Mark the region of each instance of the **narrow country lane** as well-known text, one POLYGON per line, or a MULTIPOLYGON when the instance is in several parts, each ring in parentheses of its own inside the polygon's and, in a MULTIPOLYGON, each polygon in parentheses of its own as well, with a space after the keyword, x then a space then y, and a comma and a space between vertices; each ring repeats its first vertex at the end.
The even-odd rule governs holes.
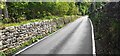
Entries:
POLYGON ((93 54, 93 50, 92 37, 92 30, 90 21, 88 17, 89 16, 84 16, 82 17, 81 17, 75 21, 71 23, 59 30, 55 33, 43 40, 39 42, 33 46, 23 51, 16 55, 20 56, 19 55, 23 56, 21 55, 23 54, 93 54))

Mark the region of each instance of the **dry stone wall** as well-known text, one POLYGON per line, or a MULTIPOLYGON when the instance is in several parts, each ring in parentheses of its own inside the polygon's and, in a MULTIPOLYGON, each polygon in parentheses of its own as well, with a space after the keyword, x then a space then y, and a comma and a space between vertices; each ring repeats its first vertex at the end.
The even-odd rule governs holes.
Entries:
POLYGON ((64 25, 72 21, 74 19, 70 17, 66 19, 60 18, 61 19, 48 20, 40 22, 36 22, 23 25, 19 26, 13 26, 4 28, 6 29, 0 30, 0 50, 3 51, 8 50, 6 49, 12 48, 19 47, 19 46, 27 41, 28 41, 33 38, 35 37, 33 36, 42 35, 40 36, 45 36, 49 33, 51 33, 55 31, 56 31, 56 30, 60 25, 64 25))

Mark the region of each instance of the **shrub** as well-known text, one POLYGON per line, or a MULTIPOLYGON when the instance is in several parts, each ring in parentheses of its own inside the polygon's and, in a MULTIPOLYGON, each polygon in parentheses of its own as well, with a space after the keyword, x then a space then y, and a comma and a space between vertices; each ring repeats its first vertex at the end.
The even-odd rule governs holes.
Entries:
POLYGON ((11 19, 9 18, 5 18, 1 21, 4 23, 10 23, 11 21, 11 19))
POLYGON ((6 56, 4 52, 0 52, 0 56, 6 56))
POLYGON ((18 18, 19 23, 20 22, 25 20, 25 18, 23 17, 19 17, 21 18, 18 18))

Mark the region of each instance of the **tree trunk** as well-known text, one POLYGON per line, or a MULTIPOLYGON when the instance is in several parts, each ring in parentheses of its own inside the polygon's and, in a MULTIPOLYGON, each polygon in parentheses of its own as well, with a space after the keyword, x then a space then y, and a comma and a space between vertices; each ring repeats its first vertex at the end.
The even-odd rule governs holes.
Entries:
POLYGON ((0 21, 2 18, 2 9, 0 9, 0 21))
POLYGON ((5 1, 5 7, 3 11, 4 12, 3 15, 4 13, 4 18, 9 18, 8 13, 7 5, 5 1))

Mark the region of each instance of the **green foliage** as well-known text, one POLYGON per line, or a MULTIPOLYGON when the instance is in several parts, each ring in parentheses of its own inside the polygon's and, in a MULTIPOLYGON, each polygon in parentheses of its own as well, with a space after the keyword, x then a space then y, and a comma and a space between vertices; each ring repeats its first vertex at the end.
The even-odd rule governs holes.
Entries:
POLYGON ((17 47, 13 48, 9 48, 9 49, 1 53, 5 54, 2 56, 11 56, 17 52, 19 50, 24 47, 26 47, 22 45, 22 46, 17 47))
POLYGON ((18 18, 19 23, 20 21, 24 21, 27 20, 23 17, 19 17, 21 18, 18 18))
POLYGON ((6 56, 5 53, 1 51, 0 54, 0 56, 6 56))
POLYGON ((85 15, 88 14, 88 10, 90 6, 91 3, 89 2, 84 2, 80 3, 80 7, 79 5, 80 8, 80 12, 83 14, 81 15, 85 15))
MULTIPOLYGON (((7 3, 8 10, 9 14, 9 18, 12 20, 9 22, 18 22, 22 21, 27 20, 38 18, 43 18, 48 16, 48 20, 50 17, 51 16, 58 16, 71 15, 75 15, 79 14, 78 7, 74 4, 76 3, 70 2, 71 3, 65 2, 46 2, 48 3, 44 2, 9 2, 11 3, 7 3)), ((5 18, 4 22, 6 20, 5 18)))
POLYGON ((50 19, 59 18, 57 16, 45 16, 45 19, 50 19))
MULTIPOLYGON (((0 27, 1 25, 0 30, 1 28, 2 26, 4 28, 5 27, 14 26, 18 26, 29 23, 43 21, 39 19, 30 19, 32 20, 27 20, 15 23, 3 24, 5 23, 0 23, 0 27)), ((3 21, 2 20, 2 22, 3 22, 3 21)), ((5 20, 5 22, 6 22, 6 21, 5 20)))
POLYGON ((11 21, 11 19, 9 18, 5 18, 1 21, 3 21, 3 23, 10 23, 11 21))
POLYGON ((4 9, 5 7, 5 2, 2 2, 5 0, 1 0, 0 3, 0 9, 4 9))
POLYGON ((67 14, 70 15, 76 15, 80 13, 79 10, 79 8, 75 5, 76 4, 72 2, 70 3, 69 4, 69 9, 67 14))
POLYGON ((58 15, 63 15, 61 16, 66 15, 67 11, 68 13, 69 8, 69 4, 65 2, 58 2, 57 4, 56 2, 55 10, 55 14, 58 15))
POLYGON ((56 29, 59 29, 63 27, 65 25, 60 25, 56 27, 58 28, 56 29))

